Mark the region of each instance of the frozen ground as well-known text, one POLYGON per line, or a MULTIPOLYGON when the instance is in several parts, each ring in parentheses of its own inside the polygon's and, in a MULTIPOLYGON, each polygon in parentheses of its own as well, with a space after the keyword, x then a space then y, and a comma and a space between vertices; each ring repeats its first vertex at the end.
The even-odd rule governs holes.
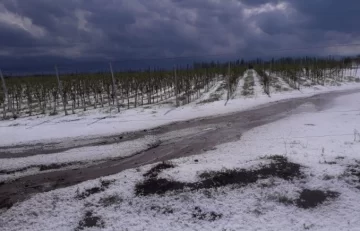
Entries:
MULTIPOLYGON (((299 91, 295 90, 291 91, 272 94, 270 98, 264 94, 258 94, 256 98, 252 97, 242 97, 231 100, 225 105, 225 100, 221 100, 209 103, 193 104, 175 108, 165 104, 161 104, 122 111, 121 113, 113 113, 109 114, 109 111, 105 111, 101 109, 97 109, 77 114, 66 116, 61 115, 51 116, 36 116, 7 121, 0 121, 0 147, 11 146, 18 144, 26 144, 40 142, 58 142, 62 140, 72 140, 75 138, 95 137, 111 135, 151 128, 158 126, 168 124, 177 121, 184 121, 200 117, 213 116, 245 110, 268 103, 290 98, 307 97, 320 93, 360 88, 360 83, 345 83, 341 86, 318 86, 310 88, 304 88, 299 91)), ((214 87, 209 91, 214 93, 214 87)), ((205 95, 201 100, 207 100, 205 95)), ((210 97, 211 93, 206 96, 210 97)))
POLYGON ((233 98, 240 98, 242 94, 244 82, 244 78, 246 77, 247 73, 243 73, 245 74, 239 78, 236 88, 236 90, 233 95, 233 98))
POLYGON ((106 145, 77 148, 58 153, 32 156, 19 158, 11 158, 1 159, 0 166, 1 171, 6 172, 11 172, 16 170, 16 173, 12 174, 0 174, 0 182, 17 178, 21 176, 34 174, 40 171, 47 171, 61 168, 72 165, 84 165, 104 160, 123 158, 130 156, 155 146, 159 144, 159 139, 153 136, 149 136, 144 138, 114 144, 106 145))
MULTIPOLYGON (((113 176, 87 182, 71 187, 35 195, 31 199, 17 204, 0 215, 0 226, 4 231, 13 230, 200 230, 359 230, 360 203, 359 198, 360 152, 360 94, 353 94, 337 98, 331 107, 318 113, 314 108, 313 112, 294 115, 282 120, 253 129, 243 135, 241 141, 224 144, 202 155, 178 159, 166 164, 145 166, 135 169, 128 170, 113 176)), ((311 110, 315 106, 308 104, 301 106, 311 110)))
POLYGON ((257 99, 257 97, 265 96, 265 94, 263 86, 262 86, 260 77, 256 71, 252 70, 253 71, 246 71, 248 72, 252 72, 252 76, 253 74, 255 84, 254 89, 254 95, 257 99))

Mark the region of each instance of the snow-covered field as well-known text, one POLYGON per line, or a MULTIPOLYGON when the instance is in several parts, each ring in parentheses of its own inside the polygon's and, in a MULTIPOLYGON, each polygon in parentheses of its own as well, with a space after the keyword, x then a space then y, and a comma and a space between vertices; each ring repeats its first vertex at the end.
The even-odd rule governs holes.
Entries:
MULTIPOLYGON (((293 115, 285 119, 253 129, 243 135, 241 141, 224 144, 201 155, 174 160, 170 163, 150 165, 124 171, 116 175, 82 183, 75 186, 35 195, 31 199, 17 204, 0 215, 0 230, 229 230, 359 230, 360 224, 359 180, 360 170, 360 93, 338 97, 330 108, 320 112, 316 111, 293 115)), ((208 106, 174 110, 173 115, 182 112, 186 115, 192 110, 200 115, 211 115, 207 109, 222 105, 215 103, 208 106)), ((242 102, 250 102, 245 107, 252 107, 275 99, 264 97, 262 103, 257 104, 251 99, 242 102)), ((226 112, 236 111, 241 104, 234 100, 228 106, 226 112)), ((309 111, 314 105, 302 105, 309 111)), ((300 93, 296 96, 306 96, 300 93)), ((112 119, 119 120, 120 116, 112 119)))
POLYGON ((251 71, 254 78, 254 84, 255 82, 254 91, 254 96, 256 97, 265 96, 265 93, 263 87, 261 83, 260 77, 257 72, 253 70, 254 71, 251 71))
POLYGON ((17 172, 10 174, 0 174, 0 182, 17 178, 21 176, 29 175, 37 173, 41 168, 43 172, 47 166, 51 166, 53 165, 66 167, 68 165, 73 165, 88 164, 103 160, 107 160, 117 158, 124 158, 135 154, 157 145, 160 143, 159 139, 153 136, 150 136, 132 141, 128 141, 114 144, 106 145, 85 147, 72 149, 67 151, 58 153, 41 155, 36 155, 27 157, 2 159, 0 163, 0 169, 5 172, 10 172, 16 170, 17 172))
MULTIPOLYGON (((261 86, 256 85, 257 92, 256 97, 252 96, 237 96, 226 104, 224 99, 209 103, 194 103, 176 108, 167 104, 160 104, 136 108, 123 111, 119 113, 114 113, 109 114, 109 109, 96 109, 72 115, 64 116, 62 115, 50 116, 45 115, 22 118, 16 120, 0 121, 0 147, 38 142, 58 142, 64 139, 68 139, 105 136, 152 128, 178 121, 184 121, 201 117, 220 115, 245 110, 268 103, 290 98, 307 97, 320 93, 335 91, 339 91, 360 88, 360 84, 354 82, 350 83, 345 83, 341 86, 316 86, 309 88, 303 88, 299 91, 295 90, 283 92, 279 92, 273 93, 270 98, 265 94, 260 94, 261 86)), ((214 91, 213 87, 208 94, 201 98, 204 102, 214 91)), ((216 87, 222 84, 215 84, 216 87)))
MULTIPOLYGON (((223 80, 214 83, 211 88, 194 102, 178 108, 173 107, 169 104, 159 104, 122 111, 121 113, 109 113, 109 109, 98 109, 67 116, 36 116, 0 122, 0 148, 2 153, 10 154, 24 151, 28 147, 21 147, 22 144, 46 143, 40 147, 44 150, 52 147, 52 142, 59 143, 65 149, 77 144, 85 145, 97 142, 93 139, 88 141, 85 139, 120 134, 126 132, 148 129, 178 121, 183 121, 201 117, 221 115, 245 110, 272 102, 291 98, 308 97, 320 93, 353 89, 360 89, 360 83, 344 83, 340 86, 315 86, 299 90, 280 91, 284 88, 291 89, 280 77, 276 83, 282 87, 279 91, 271 92, 271 98, 263 92, 259 76, 254 70, 248 70, 239 80, 237 88, 231 100, 226 104, 226 93, 223 80), (253 79, 254 85, 251 89, 252 94, 244 95, 244 78, 253 79), (214 97, 219 99, 213 101, 214 97)), ((163 137, 141 139, 123 143, 93 147, 79 148, 57 153, 42 155, 34 153, 34 155, 27 157, 2 159, 0 166, 0 182, 11 180, 28 175, 36 174, 40 171, 55 171, 61 167, 61 169, 76 167, 114 158, 124 158, 135 154, 158 142, 160 138, 162 141, 167 137, 183 135, 187 132, 191 133, 195 131, 184 131, 177 134, 167 134, 163 137)), ((344 76, 355 74, 350 72, 344 76)))

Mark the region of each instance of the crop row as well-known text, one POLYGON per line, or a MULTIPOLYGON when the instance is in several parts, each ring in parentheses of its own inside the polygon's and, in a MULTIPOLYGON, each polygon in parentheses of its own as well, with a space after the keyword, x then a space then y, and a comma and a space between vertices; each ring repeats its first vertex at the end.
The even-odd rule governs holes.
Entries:
POLYGON ((58 80, 55 75, 48 75, 17 77, 3 77, 3 86, 0 91, 0 110, 5 118, 48 113, 55 114, 62 110, 66 115, 70 112, 75 113, 79 110, 109 106, 114 107, 118 110, 159 103, 173 103, 177 106, 187 104, 200 97, 202 93, 207 91, 217 81, 225 81, 226 87, 229 100, 235 91, 239 80, 248 67, 255 68, 259 75, 265 92, 270 95, 269 88, 272 76, 280 76, 291 88, 298 89, 303 86, 320 84, 324 86, 327 81, 342 81, 345 76, 344 71, 354 66, 354 62, 359 60, 348 59, 336 60, 331 58, 319 59, 306 57, 295 59, 287 58, 265 61, 259 59, 247 62, 239 61, 228 63, 199 63, 190 68, 174 70, 157 70, 99 73, 67 74, 61 74, 61 68, 58 80))

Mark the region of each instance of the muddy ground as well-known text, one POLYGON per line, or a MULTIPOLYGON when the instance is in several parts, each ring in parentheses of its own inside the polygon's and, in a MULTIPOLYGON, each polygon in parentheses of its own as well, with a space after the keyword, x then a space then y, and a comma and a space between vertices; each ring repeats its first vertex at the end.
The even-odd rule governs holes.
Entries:
POLYGON ((22 157, 40 154, 49 154, 86 146, 96 146, 121 142, 141 138, 147 135, 160 136, 169 132, 179 131, 183 129, 201 127, 201 131, 195 134, 181 136, 174 139, 167 139, 162 141, 160 145, 138 154, 127 158, 102 162, 88 167, 71 169, 59 169, 54 172, 47 172, 23 177, 11 182, 0 184, 0 208, 9 208, 15 203, 26 199, 35 193, 39 193, 70 186, 89 180, 118 173, 124 170, 162 161, 199 154, 211 149, 220 144, 241 139, 243 133, 253 128, 282 119, 290 115, 310 110, 320 111, 331 107, 331 103, 337 96, 359 92, 360 90, 354 90, 342 92, 321 94, 316 96, 300 99, 290 99, 272 103, 250 110, 221 116, 204 118, 183 122, 179 122, 153 129, 105 137, 96 137, 73 140, 65 140, 55 143, 40 143, 32 145, 23 145, 0 148, 0 159, 22 157), (14 154, 6 151, 15 148, 20 151, 14 154), (298 107, 309 103, 315 107, 298 107))

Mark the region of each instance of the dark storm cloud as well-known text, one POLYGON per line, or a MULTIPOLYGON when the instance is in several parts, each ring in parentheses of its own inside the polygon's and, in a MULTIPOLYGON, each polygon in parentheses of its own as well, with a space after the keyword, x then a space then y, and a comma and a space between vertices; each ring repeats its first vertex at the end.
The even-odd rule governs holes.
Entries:
MULTIPOLYGON (((332 44, 360 42, 360 26, 358 28, 360 1, 314 0, 167 0, 64 0, 60 1, 44 0, 1 0, 0 5, 0 63, 16 65, 31 64, 35 59, 39 63, 58 62, 62 59, 68 61, 100 60, 106 62, 110 60, 139 58, 144 57, 165 57, 233 53, 246 57, 268 55, 266 56, 279 55, 273 50, 300 47, 307 47, 332 44)), ((326 49, 305 51, 311 54, 327 55, 330 51, 345 54, 357 53, 359 48, 351 49, 326 49)), ((299 54, 289 51, 283 55, 299 54)))
POLYGON ((308 28, 312 29, 329 30, 333 30, 341 32, 353 33, 354 32, 359 33, 360 31, 358 24, 360 17, 359 13, 360 9, 360 1, 348 0, 344 1, 330 0, 304 1, 298 1, 292 0, 293 4, 296 9, 303 14, 309 16, 309 23, 307 24, 308 28))

